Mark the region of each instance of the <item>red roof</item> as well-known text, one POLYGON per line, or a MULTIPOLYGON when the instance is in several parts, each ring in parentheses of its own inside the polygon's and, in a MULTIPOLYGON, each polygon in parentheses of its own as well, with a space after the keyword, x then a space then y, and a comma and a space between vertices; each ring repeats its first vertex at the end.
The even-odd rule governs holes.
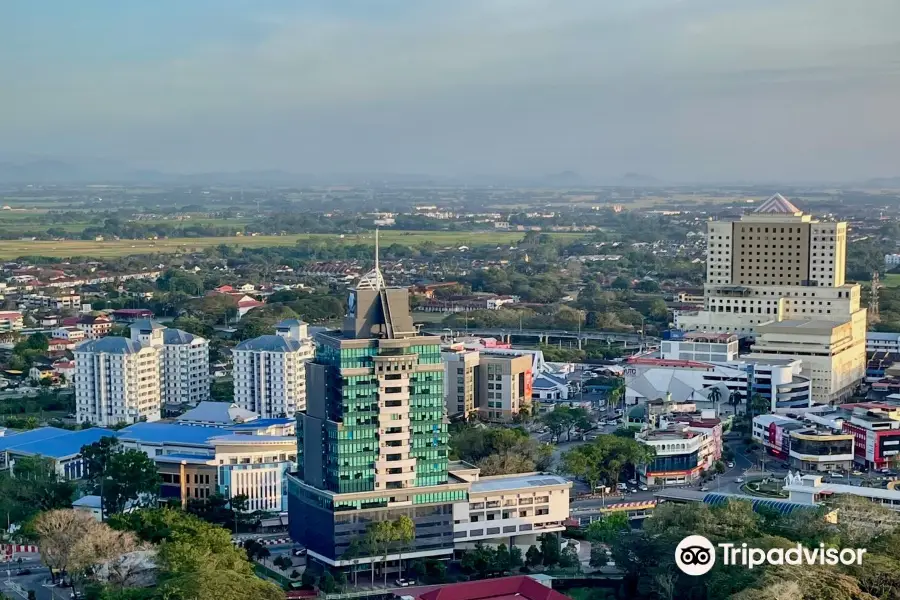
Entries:
POLYGON ((468 582, 448 585, 426 592, 419 596, 419 600, 569 600, 568 597, 546 586, 527 576, 508 577, 468 582))
POLYGON ((16 311, 4 311, 0 313, 0 319, 13 319, 13 320, 22 318, 22 314, 16 311))

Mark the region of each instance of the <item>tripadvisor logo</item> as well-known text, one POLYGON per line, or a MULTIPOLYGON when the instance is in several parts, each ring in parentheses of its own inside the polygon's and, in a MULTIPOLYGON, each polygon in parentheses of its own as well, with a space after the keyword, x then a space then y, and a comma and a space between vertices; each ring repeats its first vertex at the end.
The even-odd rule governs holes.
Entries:
POLYGON ((863 556, 868 550, 856 548, 827 548, 821 543, 818 547, 808 548, 801 544, 788 548, 778 548, 766 549, 751 547, 747 544, 721 543, 714 545, 705 536, 692 535, 683 539, 675 549, 675 561, 680 570, 688 575, 695 576, 703 575, 712 569, 717 559, 716 547, 721 549, 722 564, 729 566, 739 565, 751 569, 764 565, 861 565, 863 556))

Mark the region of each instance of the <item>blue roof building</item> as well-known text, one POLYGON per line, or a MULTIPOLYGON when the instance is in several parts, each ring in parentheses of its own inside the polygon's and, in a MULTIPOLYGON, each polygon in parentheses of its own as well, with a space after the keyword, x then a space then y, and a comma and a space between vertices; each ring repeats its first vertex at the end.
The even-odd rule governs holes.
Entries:
POLYGON ((95 443, 104 437, 115 436, 115 431, 102 428, 92 428, 75 431, 52 427, 45 427, 15 434, 8 434, 0 438, 0 468, 10 468, 14 473, 16 457, 39 456, 48 458, 53 460, 59 475, 67 479, 80 479, 84 474, 80 453, 83 446, 95 443))

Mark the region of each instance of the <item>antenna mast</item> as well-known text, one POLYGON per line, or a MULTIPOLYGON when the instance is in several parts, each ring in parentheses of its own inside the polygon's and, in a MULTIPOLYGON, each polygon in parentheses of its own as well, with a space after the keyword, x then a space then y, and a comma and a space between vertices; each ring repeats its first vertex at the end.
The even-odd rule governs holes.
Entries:
POLYGON ((880 322, 878 290, 880 286, 879 271, 875 271, 872 276, 869 308, 867 317, 870 324, 880 322))

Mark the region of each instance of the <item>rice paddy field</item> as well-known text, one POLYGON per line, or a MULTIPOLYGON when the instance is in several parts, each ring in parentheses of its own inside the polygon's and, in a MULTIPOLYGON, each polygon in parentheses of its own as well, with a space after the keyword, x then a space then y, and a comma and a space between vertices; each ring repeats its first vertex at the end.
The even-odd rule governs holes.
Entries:
MULTIPOLYGON (((0 240, 0 259, 7 260, 23 256, 41 256, 62 258, 75 257, 111 258, 144 254, 189 253, 221 245, 254 248, 272 246, 289 246, 306 239, 339 240, 347 244, 374 244, 374 233, 341 235, 334 234, 304 234, 277 236, 251 236, 176 238, 154 240, 118 240, 97 242, 76 240, 54 241, 0 240)), ((441 246, 474 246, 488 244, 515 244, 524 237, 524 232, 457 232, 384 230, 380 234, 380 242, 384 245, 397 243, 414 247, 429 241, 441 246)), ((556 233, 554 237, 582 238, 582 234, 556 233)))

